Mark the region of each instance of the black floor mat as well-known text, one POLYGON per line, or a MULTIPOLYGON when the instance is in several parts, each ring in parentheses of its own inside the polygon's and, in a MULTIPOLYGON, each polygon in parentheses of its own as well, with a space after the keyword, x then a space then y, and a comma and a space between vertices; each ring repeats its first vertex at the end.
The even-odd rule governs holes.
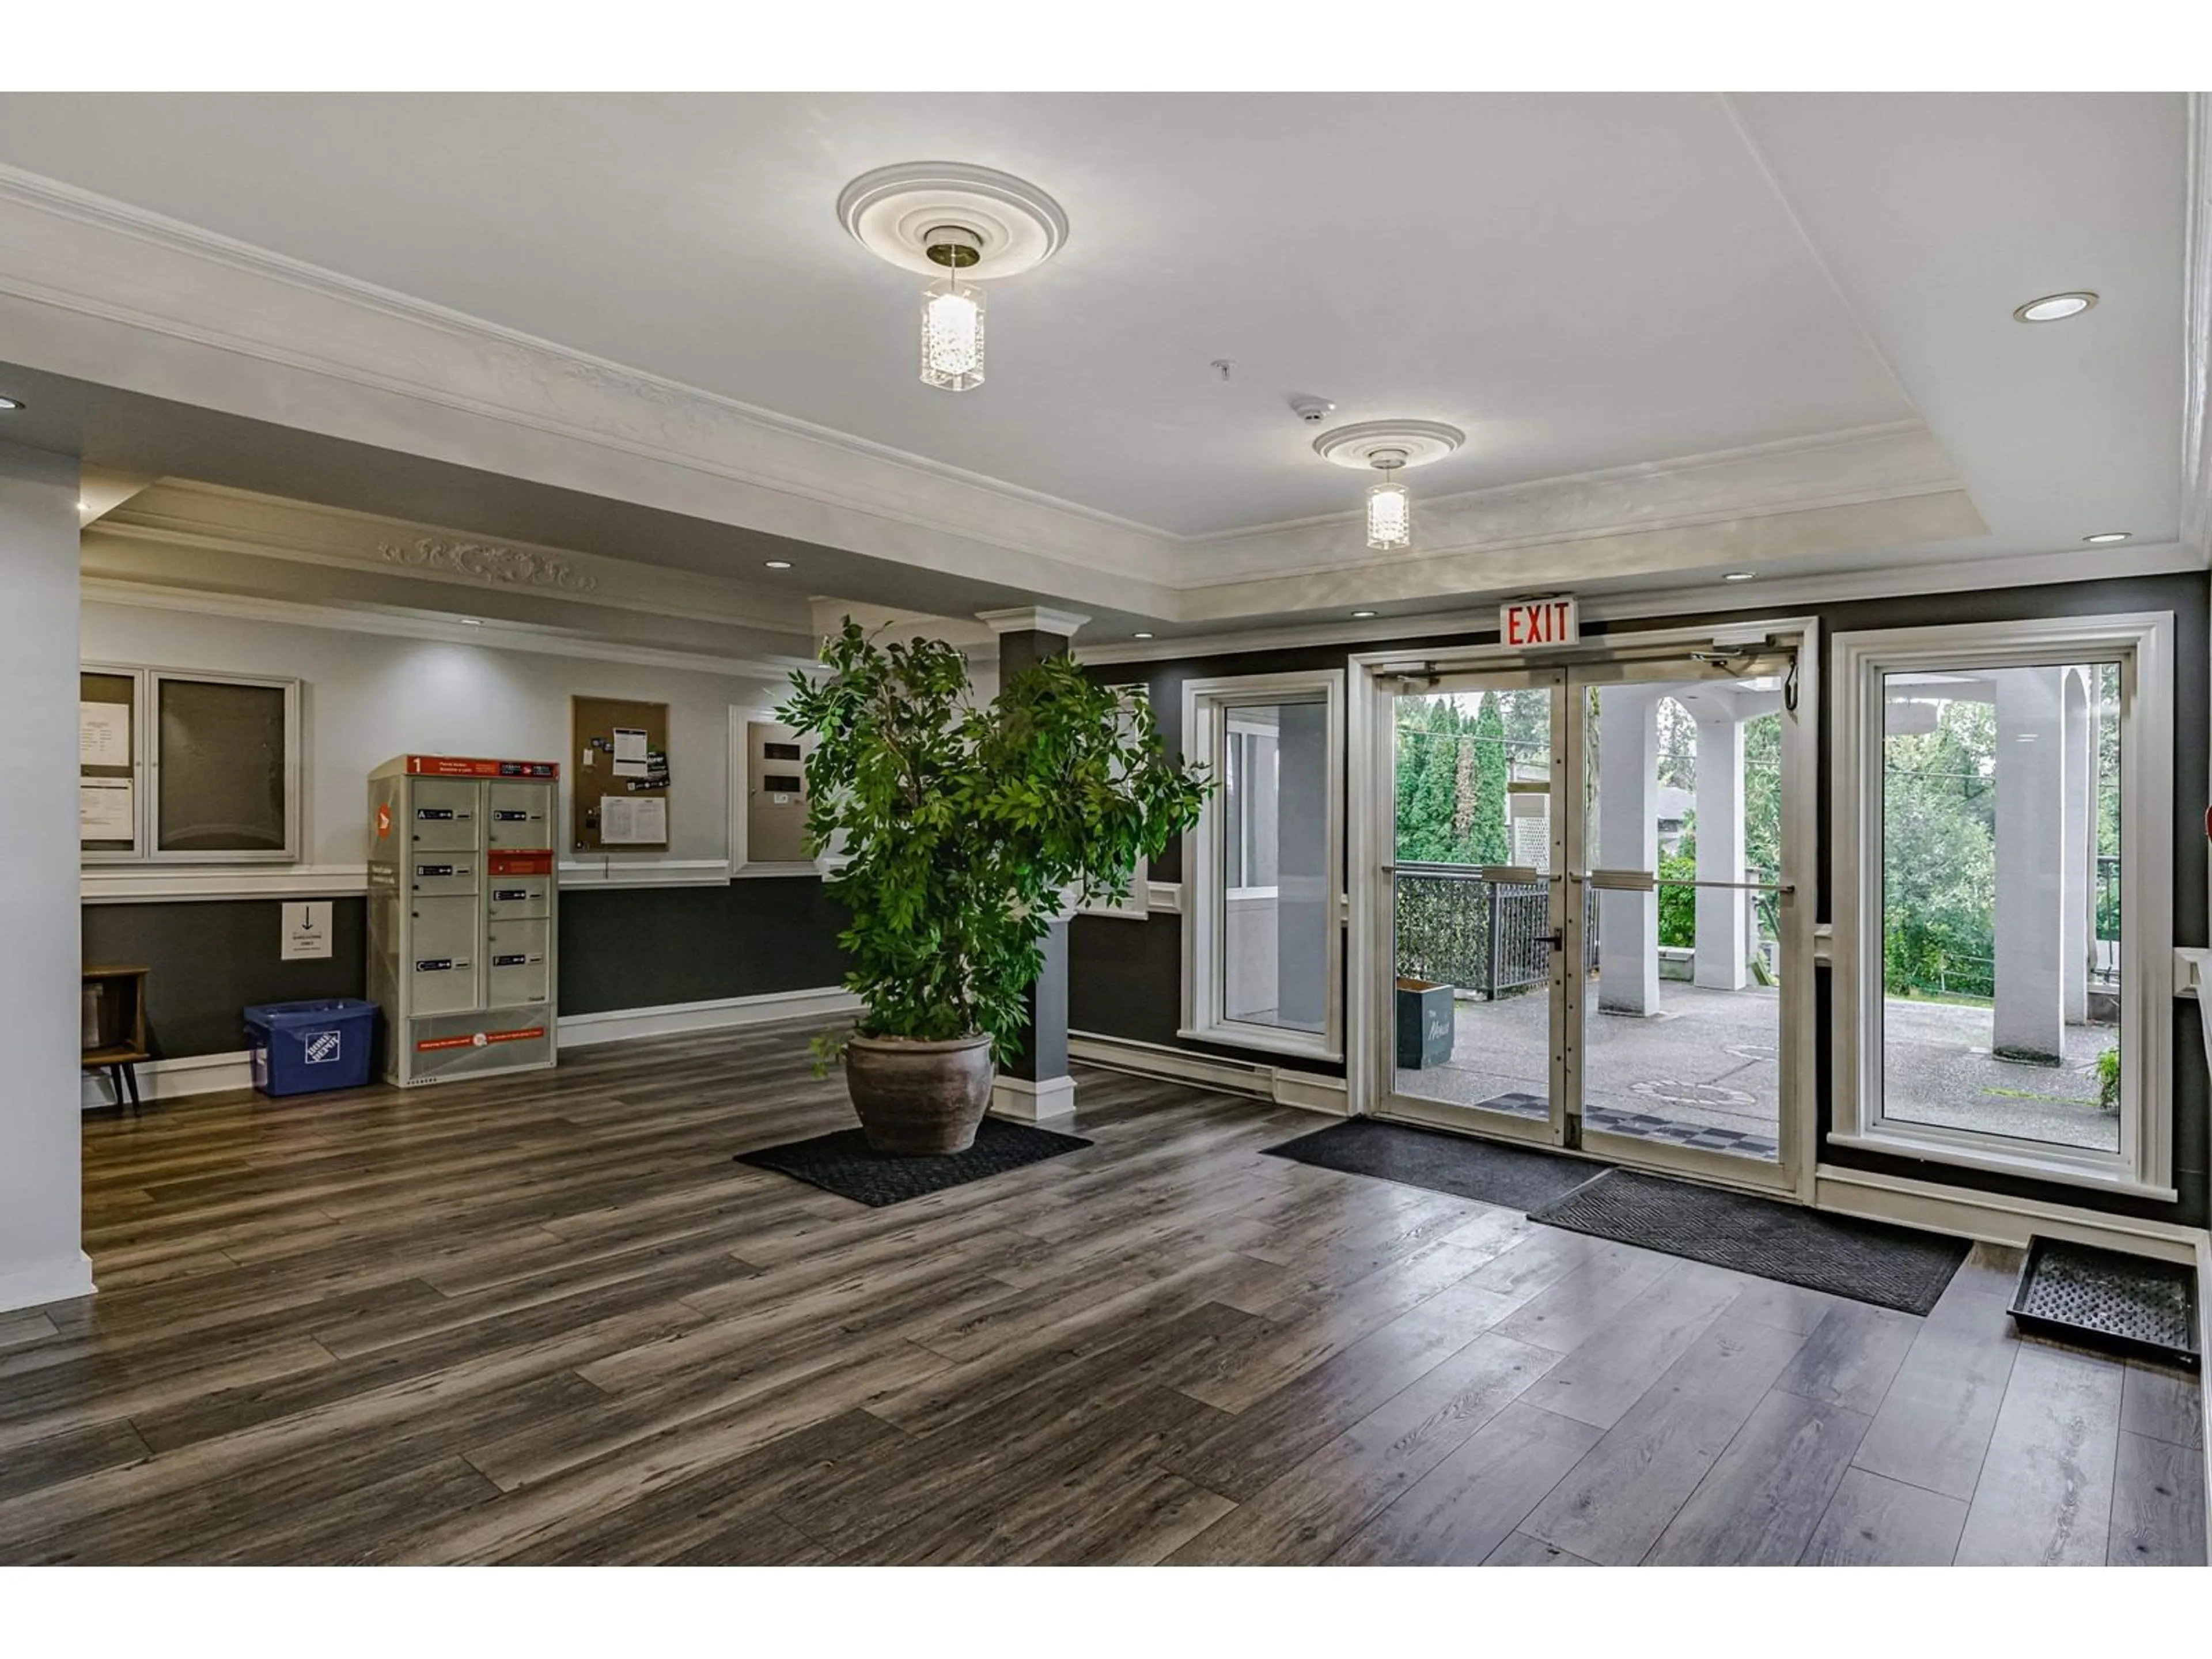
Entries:
POLYGON ((1877 1222, 1827 1215, 1777 1200, 1614 1169, 1530 1218, 1538 1222, 1908 1313, 1924 1315, 1931 1310, 1968 1252, 1966 1242, 1877 1222))
POLYGON ((2146 1259, 2075 1243, 2038 1237, 2032 1240, 2009 1313, 2021 1328, 2066 1340, 2194 1369, 2199 1365, 2196 1271, 2186 1264, 2146 1259))
POLYGON ((969 1151, 941 1157, 884 1157, 871 1152, 859 1127, 740 1153, 735 1161, 784 1174, 872 1207, 879 1207, 981 1179, 1092 1146, 1089 1139, 986 1116, 969 1151))
POLYGON ((1601 1166, 1571 1158, 1440 1132, 1355 1117, 1264 1151, 1268 1154, 1332 1170, 1386 1179, 1527 1212, 1559 1200, 1600 1172, 1601 1166))

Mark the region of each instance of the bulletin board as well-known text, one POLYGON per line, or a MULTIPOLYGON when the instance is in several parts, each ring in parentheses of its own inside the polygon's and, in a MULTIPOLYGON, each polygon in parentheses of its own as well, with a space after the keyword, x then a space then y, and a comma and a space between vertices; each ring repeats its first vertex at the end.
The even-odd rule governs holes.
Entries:
POLYGON ((87 669, 80 676, 80 847, 84 853, 131 854, 137 845, 137 760, 136 751, 137 676, 134 672, 87 669))
POLYGON ((580 696, 572 698, 571 788, 571 840, 574 850, 596 852, 664 851, 667 849, 670 778, 668 753, 668 706, 665 703, 580 696))

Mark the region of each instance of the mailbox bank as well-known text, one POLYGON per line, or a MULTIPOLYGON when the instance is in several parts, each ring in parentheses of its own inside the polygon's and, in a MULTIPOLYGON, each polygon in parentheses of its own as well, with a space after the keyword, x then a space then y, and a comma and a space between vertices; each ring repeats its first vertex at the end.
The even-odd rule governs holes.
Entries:
POLYGON ((550 1066, 556 1061, 557 896, 554 847, 559 769, 556 763, 408 755, 386 763, 369 775, 368 990, 386 1016, 386 1081, 405 1085, 550 1066))

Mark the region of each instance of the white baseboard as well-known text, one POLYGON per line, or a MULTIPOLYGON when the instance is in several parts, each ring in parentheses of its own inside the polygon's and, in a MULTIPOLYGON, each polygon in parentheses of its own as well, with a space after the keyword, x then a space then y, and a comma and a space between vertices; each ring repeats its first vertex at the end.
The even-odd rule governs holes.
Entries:
MULTIPOLYGON (((838 988, 823 988, 680 1005, 562 1016, 557 1022, 557 1042, 563 1048, 805 1018, 827 1018, 859 1011, 860 1000, 838 988)), ((149 1103, 252 1087, 249 1054, 240 1051, 143 1062, 136 1069, 142 1102, 149 1103)), ((82 1077, 81 1106, 88 1109, 118 1104, 106 1072, 82 1077)))
POLYGON ((1071 1058, 1105 1068, 1187 1084, 1208 1090, 1241 1094, 1279 1104, 1339 1116, 1350 1115, 1346 1079, 1273 1066, 1202 1054, 1161 1045, 1091 1033, 1071 1033, 1069 1046, 1071 1058))
POLYGON ((2175 1224, 2141 1219, 1994 1193, 1979 1193, 1873 1172, 1823 1164, 1815 1170, 1815 1206, 1821 1211, 1853 1215, 2014 1247, 2025 1247, 2032 1235, 2063 1238, 2130 1254, 2183 1262, 2194 1261, 2203 1249, 2203 1231, 2175 1224))
MULTIPOLYGON (((202 1055, 140 1062, 134 1069, 142 1103, 150 1103, 209 1093, 248 1089, 252 1086, 250 1056, 245 1049, 202 1055)), ((85 1073, 81 1079, 81 1107, 87 1109, 119 1105, 107 1072, 85 1073)))
POLYGON ((81 1250, 70 1256, 0 1275, 0 1314, 93 1295, 95 1290, 90 1258, 81 1250))
POLYGON ((1038 1122, 1070 1115, 1077 1109, 1077 1086, 1073 1078, 1066 1077, 1034 1080, 1002 1076, 994 1080, 989 1112, 994 1115, 1021 1121, 1038 1122))
POLYGON ((563 1048, 649 1037, 733 1028, 797 1018, 825 1018, 860 1012, 861 1000, 839 988, 817 988, 678 1005, 561 1016, 558 1021, 558 1042, 563 1048))

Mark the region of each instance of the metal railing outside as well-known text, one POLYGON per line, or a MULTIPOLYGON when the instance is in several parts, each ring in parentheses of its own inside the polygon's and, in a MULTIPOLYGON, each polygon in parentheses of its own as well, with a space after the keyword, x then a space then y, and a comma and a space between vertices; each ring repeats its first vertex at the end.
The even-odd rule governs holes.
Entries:
MULTIPOLYGON (((1397 975, 1444 984, 1487 999, 1547 983, 1552 968, 1548 882, 1509 883, 1487 879, 1474 866, 1400 863, 1395 872, 1397 975)), ((1598 957, 1594 894, 1585 931, 1584 967, 1594 970, 1598 957)))

